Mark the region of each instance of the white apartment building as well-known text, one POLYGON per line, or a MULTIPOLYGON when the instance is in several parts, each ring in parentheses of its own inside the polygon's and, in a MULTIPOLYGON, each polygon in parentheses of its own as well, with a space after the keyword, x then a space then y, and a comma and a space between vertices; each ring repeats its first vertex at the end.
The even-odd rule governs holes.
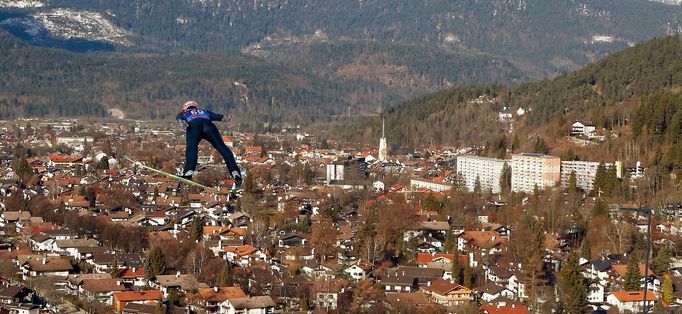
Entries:
MULTIPOLYGON (((600 163, 599 162, 581 161, 561 161, 561 181, 562 187, 567 187, 569 184, 569 179, 572 172, 576 172, 576 182, 578 187, 587 192, 592 190, 598 167, 600 163)), ((609 163, 604 163, 607 169, 613 165, 609 163)))
POLYGON ((410 187, 414 190, 422 188, 430 190, 430 191, 439 192, 447 191, 452 189, 452 184, 440 181, 436 181, 428 179, 411 179, 410 183, 410 187))
POLYGON ((501 191, 500 186, 500 179, 503 167, 505 163, 511 167, 512 163, 511 160, 498 159, 467 155, 457 156, 457 172, 460 177, 469 191, 473 191, 478 177, 482 190, 489 190, 493 193, 498 193, 501 191))
POLYGON ((67 146, 72 147, 80 145, 83 145, 87 143, 93 143, 94 141, 94 137, 90 136, 57 136, 56 139, 56 144, 59 145, 63 144, 67 146))
POLYGON ((561 162, 559 157, 529 153, 512 155, 512 190, 515 192, 532 192, 536 185, 541 189, 553 186, 561 180, 561 162))

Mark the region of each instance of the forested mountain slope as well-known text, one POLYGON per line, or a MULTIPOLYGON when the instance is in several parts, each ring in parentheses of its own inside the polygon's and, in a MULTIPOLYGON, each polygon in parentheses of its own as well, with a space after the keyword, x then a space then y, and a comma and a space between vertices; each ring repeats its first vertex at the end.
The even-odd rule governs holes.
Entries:
MULTIPOLYGON (((155 1, 149 0, 36 0, 18 1, 0 1, 0 26, 25 41, 34 45, 60 47, 78 51, 98 50, 125 53, 161 53, 198 52, 211 54, 256 56, 258 61, 302 72, 334 87, 329 90, 318 90, 320 101, 334 108, 329 113, 337 113, 351 106, 353 114, 378 113, 383 108, 426 93, 455 86, 485 83, 513 84, 553 76, 576 69, 609 54, 653 37, 679 32, 682 19, 682 7, 644 0, 562 0, 530 1, 526 0, 390 1, 182 0, 155 1), (354 89, 339 92, 347 87, 354 89)), ((276 97, 282 106, 300 107, 299 103, 276 97)), ((272 99, 270 92, 260 95, 265 99, 272 99)), ((268 84, 266 76, 259 84, 268 84)))
MULTIPOLYGON (((538 137, 542 137, 559 145, 575 120, 594 122, 603 134, 613 134, 611 154, 630 145, 630 150, 639 152, 620 152, 624 155, 640 156, 658 150, 662 153, 679 141, 682 127, 682 99, 679 94, 682 89, 682 39, 677 36, 655 39, 615 54, 575 72, 565 74, 553 79, 524 84, 517 87, 491 86, 478 86, 455 88, 412 100, 388 110, 385 114, 389 142, 415 147, 435 145, 465 145, 506 142, 503 146, 510 147, 515 135, 523 142, 529 142, 538 137), (510 107, 514 116, 512 123, 498 121, 498 112, 504 107, 510 107), (522 116, 517 116, 516 111, 520 108, 526 113, 522 116)), ((369 121, 363 121, 354 127, 340 128, 339 133, 350 139, 376 138, 380 129, 380 119, 376 118, 369 121), (355 131, 344 133, 344 129, 355 131)))
POLYGON ((0 33, 0 70, 3 76, 0 86, 0 118, 5 119, 19 117, 42 116, 107 116, 106 108, 118 108, 123 110, 128 118, 172 118, 179 105, 188 99, 194 99, 217 111, 226 112, 246 123, 256 121, 263 122, 284 120, 298 122, 322 116, 329 116, 338 110, 333 104, 347 104, 347 93, 363 88, 379 88, 371 85, 362 87, 339 84, 287 67, 266 64, 247 57, 198 54, 175 54, 162 56, 138 54, 80 54, 52 48, 41 48, 27 45, 4 33, 0 33))

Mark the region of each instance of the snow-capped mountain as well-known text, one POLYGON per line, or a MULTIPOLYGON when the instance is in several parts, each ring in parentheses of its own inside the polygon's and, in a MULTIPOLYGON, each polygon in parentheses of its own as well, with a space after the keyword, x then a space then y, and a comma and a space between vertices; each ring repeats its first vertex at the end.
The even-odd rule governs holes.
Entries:
POLYGON ((32 16, 54 37, 66 39, 82 39, 96 41, 103 41, 123 45, 130 45, 127 32, 111 23, 103 14, 95 12, 83 11, 76 11, 58 8, 47 12, 36 13, 32 16))
POLYGON ((678 5, 678 6, 682 5, 682 0, 648 0, 654 2, 658 2, 669 5, 678 5))
POLYGON ((45 3, 42 2, 44 1, 34 0, 0 0, 0 8, 37 8, 44 7, 45 3))
MULTIPOLYGON (((27 34, 35 38, 50 38, 62 40, 75 40, 101 42, 125 46, 131 45, 128 32, 110 22, 106 15, 97 12, 85 11, 79 11, 61 8, 57 8, 44 11, 39 11, 21 16, 13 17, 0 22, 0 25, 5 26, 19 27, 27 34)), ((41 8, 44 4, 38 1, 4 1, 3 5, 19 8, 41 8)))

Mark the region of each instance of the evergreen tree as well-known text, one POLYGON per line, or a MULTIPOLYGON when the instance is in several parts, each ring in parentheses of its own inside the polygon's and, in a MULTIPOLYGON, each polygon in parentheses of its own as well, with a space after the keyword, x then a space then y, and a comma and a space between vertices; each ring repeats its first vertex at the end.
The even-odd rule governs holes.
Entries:
POLYGON ((575 171, 572 171, 569 176, 568 184, 568 188, 567 190, 569 195, 574 195, 576 194, 578 189, 577 184, 577 179, 575 171))
POLYGON ((537 294, 537 288, 544 273, 544 263, 542 258, 544 251, 544 233, 540 224, 533 220, 531 220, 528 227, 529 227, 532 233, 532 243, 528 243, 528 248, 525 254, 522 267, 525 277, 525 294, 532 300, 536 300, 537 294))
POLYGON ((508 193, 511 189, 512 168, 505 162, 502 168, 499 185, 500 183, 500 191, 503 193, 508 193))
POLYGON ((655 314, 667 314, 671 313, 671 312, 667 310, 663 304, 663 301, 661 300, 660 299, 658 303, 657 301, 654 305, 653 312, 655 314))
POLYGON ((197 241, 201 241, 203 234, 203 218, 196 214, 192 221, 190 227, 190 236, 192 240, 197 241))
POLYGON ((661 291, 661 301, 663 301, 666 305, 670 305, 672 303, 673 299, 673 286, 672 279, 669 273, 665 273, 663 277, 663 281, 661 291))
POLYGON ((103 156, 99 161, 97 165, 97 168, 101 170, 106 170, 110 168, 109 162, 107 156, 103 156))
POLYGON ((244 194, 253 194, 255 193, 257 188, 252 175, 247 175, 244 177, 243 188, 244 194))
POLYGON ((168 302, 167 313, 175 313, 175 307, 180 305, 180 301, 181 297, 180 293, 177 288, 170 288, 169 291, 168 298, 168 302))
POLYGON ((646 250, 646 241, 644 235, 638 233, 633 237, 635 237, 633 246, 631 251, 629 254, 633 257, 639 260, 644 259, 645 254, 646 250))
POLYGON ((616 167, 612 165, 612 166, 607 169, 607 184, 605 188, 605 192, 607 197, 614 197, 619 195, 620 189, 620 181, 617 176, 617 174, 616 167))
POLYGON ((148 267, 145 268, 145 272, 149 272, 149 277, 150 279, 154 278, 158 275, 162 275, 166 269, 166 265, 164 261, 164 255, 160 247, 156 246, 149 253, 145 262, 148 263, 148 267))
POLYGON ((601 192, 603 192, 605 184, 606 178, 606 167, 603 161, 598 166, 595 174, 595 178, 593 184, 593 190, 597 195, 601 192))
POLYGON ((115 259, 113 264, 112 265, 110 272, 110 273, 113 279, 118 277, 120 273, 119 272, 119 268, 117 259, 115 259))
POLYGON ((307 312, 309 308, 309 304, 308 299, 309 298, 303 297, 299 299, 299 310, 307 312))
POLYGON ((449 253, 456 252, 457 248, 457 243, 454 235, 450 229, 446 235, 445 243, 444 244, 443 249, 444 251, 449 253))
POLYGON ((23 146, 21 143, 17 143, 13 150, 13 155, 15 159, 15 160, 25 158, 27 157, 27 151, 23 146))
POLYGON ((462 277, 463 277, 462 281, 462 285, 468 288, 472 288, 473 280, 473 275, 471 267, 470 268, 468 264, 465 264, 463 268, 463 273, 462 277))
POLYGON ((458 173, 454 175, 452 180, 453 190, 456 191, 465 191, 466 189, 466 185, 463 177, 458 173))
POLYGON ((232 267, 229 261, 225 264, 225 266, 223 270, 220 275, 220 277, 218 281, 218 286, 220 287, 231 286, 233 283, 232 271, 232 267))
POLYGON ((601 198, 597 198, 597 199, 592 210, 592 214, 594 218, 599 216, 606 217, 608 216, 608 208, 606 204, 601 198))
POLYGON ((567 192, 567 201, 570 206, 570 209, 575 210, 579 204, 578 195, 578 191, 576 174, 573 170, 569 176, 567 192))
POLYGON ((477 195, 481 195, 482 189, 481 185, 480 178, 478 175, 475 180, 473 192, 477 195))
POLYGON ((535 142, 533 150, 533 152, 541 154, 547 154, 549 151, 548 147, 542 137, 538 137, 535 142))
POLYGON ((652 260, 652 268, 655 274, 660 275, 666 273, 670 270, 670 264, 672 261, 672 257, 667 247, 666 246, 662 246, 657 253, 656 257, 652 260))
POLYGON ((571 253, 561 270, 558 285, 559 300, 561 300, 563 313, 574 314, 585 313, 588 308, 588 288, 586 284, 584 276, 581 273, 578 256, 574 253, 571 253))
POLYGON ((581 252, 580 256, 584 258, 589 260, 592 258, 591 255, 591 245, 589 239, 589 237, 585 237, 582 242, 581 247, 581 252))
POLYGON ((458 249, 457 248, 454 252, 454 259, 453 257, 451 272, 452 270, 452 278, 454 282, 458 284, 462 284, 462 272, 463 268, 460 262, 459 256, 460 254, 458 249))
POLYGON ((14 171, 24 183, 26 183, 32 178, 34 174, 32 169, 28 163, 26 158, 25 157, 21 157, 20 159, 14 161, 13 164, 13 169, 14 171))
POLYGON ((520 141, 518 135, 518 133, 515 133, 514 137, 512 141, 511 148, 512 153, 515 153, 520 147, 520 141))
POLYGON ((626 272, 624 276, 624 282, 623 280, 622 290, 627 291, 640 291, 640 285, 641 275, 639 267, 639 262, 637 257, 631 255, 628 261, 626 272))

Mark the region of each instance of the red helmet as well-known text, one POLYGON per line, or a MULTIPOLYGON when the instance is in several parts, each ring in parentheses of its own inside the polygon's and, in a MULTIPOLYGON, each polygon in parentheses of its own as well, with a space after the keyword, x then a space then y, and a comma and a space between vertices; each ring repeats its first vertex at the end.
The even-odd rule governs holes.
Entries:
POLYGON ((183 106, 182 110, 184 111, 188 110, 192 108, 198 108, 198 104, 194 101, 187 101, 183 106))

